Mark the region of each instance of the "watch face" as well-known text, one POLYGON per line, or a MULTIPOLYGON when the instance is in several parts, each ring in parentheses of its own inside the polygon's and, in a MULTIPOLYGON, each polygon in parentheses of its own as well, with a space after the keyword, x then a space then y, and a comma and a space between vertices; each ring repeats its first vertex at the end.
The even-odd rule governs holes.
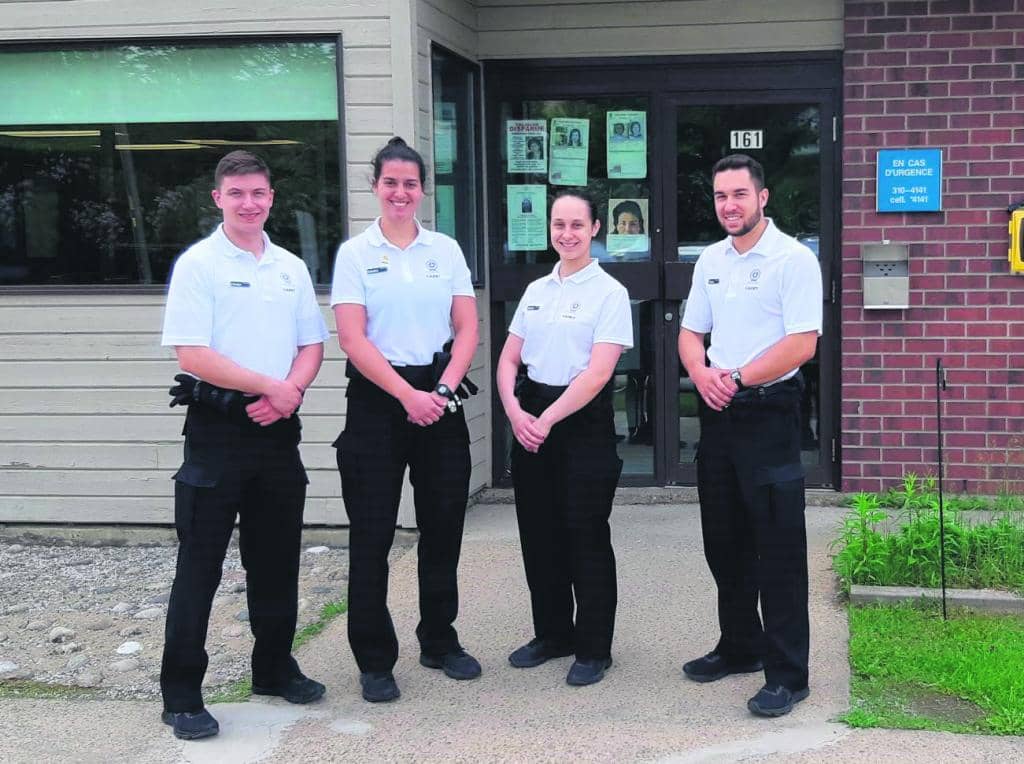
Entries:
POLYGON ((450 395, 450 390, 447 385, 442 383, 437 386, 435 392, 438 394, 446 397, 450 395))

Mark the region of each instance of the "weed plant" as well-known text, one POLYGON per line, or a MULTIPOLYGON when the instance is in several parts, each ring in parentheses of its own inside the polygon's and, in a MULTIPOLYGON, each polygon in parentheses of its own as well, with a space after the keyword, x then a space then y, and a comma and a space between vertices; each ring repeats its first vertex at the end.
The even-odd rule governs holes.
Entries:
MULTIPOLYGON (((919 476, 912 472, 905 475, 900 486, 888 489, 879 499, 879 504, 883 507, 910 511, 928 508, 938 501, 937 482, 934 476, 919 476)), ((944 509, 955 511, 979 511, 984 510, 1002 512, 1024 512, 1024 497, 1008 493, 1002 493, 993 499, 984 497, 965 495, 952 495, 944 497, 944 509)))
MULTIPOLYGON (((901 505, 894 511, 886 511, 875 494, 859 493, 853 497, 852 508, 843 521, 839 538, 832 544, 837 551, 833 564, 846 592, 852 584, 940 587, 940 524, 937 500, 928 499, 928 492, 911 481, 901 493, 901 505)), ((1004 513, 990 523, 966 524, 961 509, 951 508, 944 511, 947 585, 956 588, 992 588, 1024 592, 1024 517, 1019 513, 1004 513)))

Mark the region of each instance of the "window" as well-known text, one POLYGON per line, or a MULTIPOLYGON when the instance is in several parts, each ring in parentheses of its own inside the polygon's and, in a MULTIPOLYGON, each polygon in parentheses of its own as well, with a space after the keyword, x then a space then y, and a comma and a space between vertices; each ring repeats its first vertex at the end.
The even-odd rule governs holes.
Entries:
POLYGON ((435 228, 457 240, 465 254, 475 285, 481 285, 483 281, 482 256, 483 251, 482 228, 482 213, 479 98, 479 67, 472 63, 434 44, 432 48, 432 80, 435 228))
POLYGON ((329 283, 332 252, 343 237, 339 156, 337 41, 293 41, 97 46, 58 50, 8 49, 0 53, 0 92, 7 94, 0 115, 0 285, 163 285, 175 257, 191 243, 209 234, 222 219, 210 196, 216 162, 225 154, 240 147, 264 157, 271 169, 276 200, 266 229, 274 241, 304 259, 316 283, 329 283))

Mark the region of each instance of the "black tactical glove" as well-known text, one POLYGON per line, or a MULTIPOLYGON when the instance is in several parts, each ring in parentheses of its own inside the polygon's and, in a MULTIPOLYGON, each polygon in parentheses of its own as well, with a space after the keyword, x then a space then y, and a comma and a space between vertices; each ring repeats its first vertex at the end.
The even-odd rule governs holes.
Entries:
POLYGON ((220 387, 197 379, 187 374, 177 374, 174 380, 180 383, 169 390, 172 400, 169 406, 197 403, 220 412, 235 422, 246 423, 250 421, 245 408, 259 398, 246 395, 240 391, 220 387))

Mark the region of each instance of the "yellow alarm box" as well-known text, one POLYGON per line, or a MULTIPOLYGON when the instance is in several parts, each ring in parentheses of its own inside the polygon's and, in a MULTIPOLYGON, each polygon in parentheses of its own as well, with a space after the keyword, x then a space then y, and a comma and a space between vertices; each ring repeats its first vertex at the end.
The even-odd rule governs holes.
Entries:
POLYGON ((1024 208, 1019 208, 1012 211, 1009 224, 1009 259, 1011 272, 1024 275, 1024 208))

